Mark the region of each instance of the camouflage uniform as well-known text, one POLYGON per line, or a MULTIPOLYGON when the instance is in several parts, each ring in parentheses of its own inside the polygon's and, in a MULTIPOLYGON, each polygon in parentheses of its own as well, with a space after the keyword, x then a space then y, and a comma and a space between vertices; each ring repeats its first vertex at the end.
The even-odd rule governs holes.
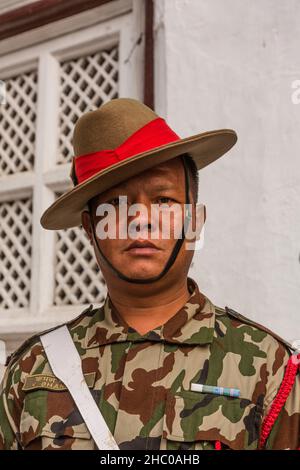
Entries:
MULTIPOLYGON (((257 449, 263 417, 267 414, 280 386, 291 351, 285 342, 269 331, 231 310, 216 307, 199 289, 194 280, 187 278, 191 295, 186 305, 164 324, 143 335, 128 326, 113 306, 109 296, 102 307, 94 309, 92 305, 67 325, 82 359, 83 370, 90 389, 120 449, 213 449, 215 441, 220 441, 223 449, 257 449), (240 389, 240 398, 196 392, 189 389, 192 382, 240 389)), ((0 449, 94 449, 94 443, 70 395, 62 383, 53 376, 38 335, 28 341, 12 356, 3 381, 0 402, 0 449)), ((294 449, 299 446, 300 412, 300 378, 298 373, 290 394, 269 436, 266 449, 294 449)))

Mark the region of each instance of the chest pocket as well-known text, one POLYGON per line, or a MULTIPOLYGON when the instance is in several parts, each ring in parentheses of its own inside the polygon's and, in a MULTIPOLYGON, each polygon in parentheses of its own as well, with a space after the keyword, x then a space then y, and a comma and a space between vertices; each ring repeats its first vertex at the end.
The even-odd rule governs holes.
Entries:
POLYGON ((94 449, 94 442, 91 437, 90 433, 85 424, 70 395, 67 391, 57 391, 36 390, 26 394, 20 421, 20 441, 23 449, 28 450, 68 450, 72 449, 85 450, 90 450, 94 449))
POLYGON ((220 441, 222 449, 245 450, 257 449, 261 423, 262 411, 261 407, 247 399, 230 397, 192 391, 183 391, 174 394, 170 393, 167 394, 165 414, 163 420, 163 431, 160 449, 169 450, 181 449, 194 450, 213 449, 215 441, 220 441))

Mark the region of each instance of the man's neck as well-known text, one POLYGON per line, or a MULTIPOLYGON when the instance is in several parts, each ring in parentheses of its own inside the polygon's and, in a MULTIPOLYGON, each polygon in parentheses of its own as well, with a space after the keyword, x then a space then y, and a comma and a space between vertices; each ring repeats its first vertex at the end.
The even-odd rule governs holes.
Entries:
POLYGON ((145 288, 142 296, 139 288, 135 296, 133 288, 130 296, 127 291, 121 292, 114 289, 108 289, 109 295, 113 304, 125 322, 141 334, 143 334, 165 323, 183 307, 191 295, 188 290, 186 278, 181 282, 171 286, 167 289, 153 293, 149 296, 147 294, 147 289, 145 288))

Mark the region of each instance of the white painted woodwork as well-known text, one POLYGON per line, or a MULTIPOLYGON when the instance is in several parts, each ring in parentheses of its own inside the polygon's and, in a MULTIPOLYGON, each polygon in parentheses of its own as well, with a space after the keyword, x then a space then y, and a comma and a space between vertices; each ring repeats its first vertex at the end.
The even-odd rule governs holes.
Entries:
POLYGON ((91 303, 98 307, 102 304, 106 294, 104 281, 95 260, 94 254, 82 227, 57 232, 44 230, 40 224, 40 218, 44 210, 61 194, 72 187, 69 175, 72 152, 71 139, 74 124, 81 114, 90 109, 94 109, 114 97, 131 97, 143 99, 143 74, 144 32, 143 2, 126 0, 113 2, 33 31, 0 42, 0 77, 7 85, 7 102, 0 107, 0 339, 6 341, 8 354, 23 340, 33 334, 76 317, 91 303), (142 43, 136 43, 142 34, 142 43))

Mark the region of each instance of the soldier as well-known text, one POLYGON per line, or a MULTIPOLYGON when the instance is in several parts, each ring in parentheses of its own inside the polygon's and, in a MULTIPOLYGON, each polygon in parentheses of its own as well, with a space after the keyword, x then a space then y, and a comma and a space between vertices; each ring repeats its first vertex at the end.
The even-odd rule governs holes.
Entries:
MULTIPOLYGON (((198 171, 226 153, 236 142, 236 132, 226 129, 203 133, 182 139, 176 135, 163 119, 137 100, 122 98, 109 101, 97 110, 84 114, 75 125, 73 144, 74 148, 71 176, 75 187, 62 196, 47 209, 41 219, 42 227, 49 229, 64 229, 82 224, 94 248, 96 258, 107 285, 108 293, 103 306, 98 308, 89 307, 77 318, 67 323, 65 329, 80 356, 82 368, 92 401, 114 441, 120 450, 151 449, 297 449, 300 445, 300 380, 298 371, 299 357, 289 344, 267 329, 227 307, 218 307, 199 289, 197 283, 187 275, 195 251, 188 248, 188 240, 184 226, 200 227, 195 233, 194 242, 198 239, 206 219, 206 207, 197 205, 198 171), (105 204, 114 208, 118 217, 125 208, 126 216, 116 218, 117 229, 127 223, 126 237, 102 237, 101 222, 111 222, 101 211, 105 204), (162 215, 176 206, 184 208, 183 217, 174 215, 169 238, 146 239, 155 227, 162 234, 162 215), (154 203, 163 211, 155 218, 133 216, 128 211, 136 202, 151 210, 154 203), (129 236, 134 227, 140 236, 134 240, 129 236), (175 229, 182 228, 181 237, 175 237, 175 229)), ((53 371, 68 369, 69 355, 65 354, 56 329, 36 335, 23 344, 10 359, 2 385, 0 404, 0 449, 96 449, 97 433, 85 417, 84 402, 74 399, 76 390, 53 371), (60 366, 54 363, 50 347, 60 354, 60 366), (52 344, 44 340, 52 334, 52 344)))

